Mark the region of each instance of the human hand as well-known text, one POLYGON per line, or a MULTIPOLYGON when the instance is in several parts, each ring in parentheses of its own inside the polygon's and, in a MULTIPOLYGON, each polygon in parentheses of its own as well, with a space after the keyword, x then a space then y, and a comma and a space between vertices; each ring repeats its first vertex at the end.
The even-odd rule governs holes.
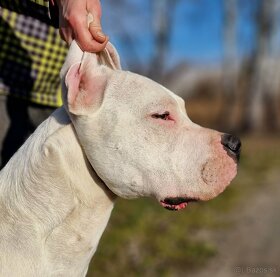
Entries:
POLYGON ((102 51, 105 47, 108 41, 108 37, 102 32, 101 21, 100 23, 101 15, 101 7, 100 0, 57 0, 59 11, 59 17, 60 35, 69 45, 74 38, 78 44, 83 51, 92 52, 97 52, 102 51), (87 16, 90 12, 93 16, 93 21, 88 25, 87 20, 87 16))

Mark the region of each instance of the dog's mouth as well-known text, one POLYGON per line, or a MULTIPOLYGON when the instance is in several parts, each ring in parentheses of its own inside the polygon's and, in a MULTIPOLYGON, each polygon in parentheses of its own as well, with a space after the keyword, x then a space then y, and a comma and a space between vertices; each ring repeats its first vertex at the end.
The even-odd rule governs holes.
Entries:
POLYGON ((199 199, 191 198, 179 197, 175 197, 173 198, 165 198, 165 199, 160 201, 160 204, 165 208, 169 210, 176 211, 183 209, 191 202, 197 202, 198 200, 199 199))

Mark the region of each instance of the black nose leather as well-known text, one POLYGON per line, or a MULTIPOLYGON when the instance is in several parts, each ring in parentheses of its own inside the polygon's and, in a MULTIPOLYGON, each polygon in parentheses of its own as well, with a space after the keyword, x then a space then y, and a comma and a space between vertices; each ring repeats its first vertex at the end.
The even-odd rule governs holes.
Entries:
POLYGON ((239 159, 241 148, 241 142, 239 138, 233 135, 227 134, 223 134, 221 138, 221 142, 230 156, 233 156, 239 159))

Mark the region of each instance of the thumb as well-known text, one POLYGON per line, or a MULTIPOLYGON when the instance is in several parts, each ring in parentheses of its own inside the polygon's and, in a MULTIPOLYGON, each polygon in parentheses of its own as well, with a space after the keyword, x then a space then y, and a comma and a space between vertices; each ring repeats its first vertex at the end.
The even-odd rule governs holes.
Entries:
POLYGON ((83 51, 92 52, 99 52, 103 50, 105 48, 108 41, 108 37, 107 36, 103 34, 100 23, 100 17, 94 15, 94 13, 89 11, 88 15, 81 22, 77 21, 76 27, 75 38, 78 44, 81 48, 83 51))
POLYGON ((100 14, 98 14, 93 11, 94 12, 90 12, 92 15, 92 20, 89 24, 89 31, 94 39, 98 42, 103 44, 104 43, 105 43, 107 39, 108 41, 108 37, 103 33, 101 23, 101 18, 100 14))

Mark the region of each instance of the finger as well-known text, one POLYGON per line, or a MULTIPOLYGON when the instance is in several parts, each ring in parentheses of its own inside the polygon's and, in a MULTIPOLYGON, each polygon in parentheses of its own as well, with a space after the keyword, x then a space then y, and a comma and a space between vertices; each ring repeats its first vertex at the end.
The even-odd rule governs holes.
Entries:
POLYGON ((94 21, 90 23, 89 27, 89 31, 94 39, 98 42, 101 43, 105 42, 106 38, 107 38, 105 34, 103 32, 101 27, 100 22, 99 20, 94 20, 94 21))
POLYGON ((109 40, 109 39, 106 35, 106 38, 104 42, 102 43, 99 42, 94 39, 88 31, 89 37, 87 40, 85 37, 81 37, 81 39, 77 38, 76 39, 77 42, 80 47, 83 51, 90 52, 94 52, 94 53, 102 51, 106 46, 109 40))
POLYGON ((87 11, 90 11, 88 12, 93 14, 91 15, 97 16, 100 20, 102 13, 101 5, 99 0, 90 0, 92 1, 87 1, 86 6, 87 11))
POLYGON ((94 39, 100 43, 102 43, 106 40, 106 36, 102 31, 100 20, 100 16, 95 14, 96 15, 93 15, 95 11, 93 12, 89 12, 87 18, 88 26, 89 30, 92 35, 94 39))
MULTIPOLYGON (((108 41, 108 37, 106 36, 105 35, 105 39, 100 37, 100 33, 95 32, 96 36, 93 36, 90 31, 87 25, 87 18, 86 16, 82 19, 78 19, 74 22, 73 27, 75 26, 74 31, 74 38, 77 42, 80 47, 83 51, 92 52, 97 52, 102 51, 105 47, 108 41)), ((99 29, 100 31, 100 26, 99 29)))
POLYGON ((101 8, 100 1, 98 0, 87 1, 87 10, 92 17, 90 18, 92 19, 89 25, 89 28, 90 32, 94 38, 96 40, 102 43, 106 40, 106 35, 102 32, 101 19, 101 8))
POLYGON ((71 29, 68 27, 61 27, 59 30, 60 35, 63 40, 69 45, 70 45, 73 39, 73 35, 71 29))
POLYGON ((109 39, 108 36, 106 36, 102 30, 101 19, 102 10, 101 7, 100 0, 90 0, 92 1, 87 1, 87 8, 88 12, 92 15, 92 20, 89 25, 89 30, 91 34, 94 39, 105 47, 109 39))

